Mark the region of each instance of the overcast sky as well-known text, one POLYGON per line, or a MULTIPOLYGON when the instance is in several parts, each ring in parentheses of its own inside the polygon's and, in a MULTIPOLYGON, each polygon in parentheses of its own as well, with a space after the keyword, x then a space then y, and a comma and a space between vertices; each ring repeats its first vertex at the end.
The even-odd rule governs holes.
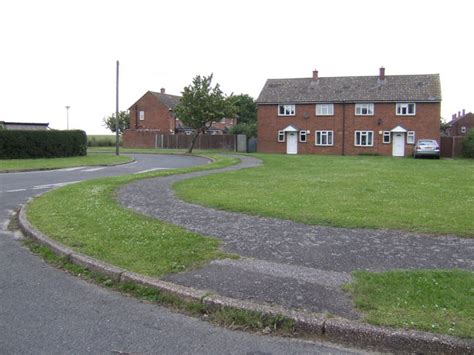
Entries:
POLYGON ((52 128, 66 129, 66 105, 70 106, 70 128, 84 129, 88 134, 108 133, 102 125, 102 117, 115 112, 115 62, 120 60, 120 110, 127 109, 148 90, 157 91, 164 87, 167 93, 178 94, 197 75, 212 74, 225 93, 247 93, 256 99, 267 78, 310 77, 313 69, 319 69, 319 76, 377 75, 380 65, 386 67, 386 75, 440 73, 442 89, 442 117, 449 119, 451 114, 464 108, 468 111, 474 111, 473 31, 472 26, 473 5, 467 0, 433 1, 414 0, 381 1, 349 0, 233 1, 83 0, 2 0, 0 4, 0 34, 2 51, 0 57, 0 121, 49 122, 52 128))

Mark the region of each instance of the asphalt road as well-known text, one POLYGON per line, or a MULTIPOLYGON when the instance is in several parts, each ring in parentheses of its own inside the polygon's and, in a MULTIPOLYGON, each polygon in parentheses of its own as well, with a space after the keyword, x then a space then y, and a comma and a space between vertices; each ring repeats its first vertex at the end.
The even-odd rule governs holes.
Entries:
POLYGON ((161 169, 206 164, 207 160, 198 157, 156 155, 135 155, 137 162, 115 167, 86 167, 37 172, 0 174, 0 354, 62 354, 66 353, 135 354, 149 353, 170 354, 277 354, 322 353, 341 354, 358 353, 358 351, 328 344, 256 335, 219 328, 203 321, 172 312, 165 308, 139 301, 88 283, 49 266, 23 246, 7 228, 12 211, 31 197, 54 187, 77 181, 99 177, 128 174, 154 169, 161 169))

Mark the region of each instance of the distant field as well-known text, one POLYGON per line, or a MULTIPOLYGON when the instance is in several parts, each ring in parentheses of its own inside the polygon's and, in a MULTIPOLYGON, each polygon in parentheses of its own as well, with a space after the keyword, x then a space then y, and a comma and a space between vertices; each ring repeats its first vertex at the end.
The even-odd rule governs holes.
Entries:
MULTIPOLYGON (((106 135, 89 135, 87 136, 88 142, 88 146, 91 147, 102 147, 115 146, 116 137, 115 134, 110 134, 106 135)), ((122 138, 120 137, 119 145, 120 144, 121 146, 122 142, 122 138)))

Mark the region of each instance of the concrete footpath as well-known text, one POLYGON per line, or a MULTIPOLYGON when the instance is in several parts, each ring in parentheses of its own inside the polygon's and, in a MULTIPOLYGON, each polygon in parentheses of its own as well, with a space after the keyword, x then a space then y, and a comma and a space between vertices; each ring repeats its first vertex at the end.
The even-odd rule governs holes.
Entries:
POLYGON ((56 244, 30 226, 24 212, 20 213, 20 223, 26 233, 80 264, 107 274, 118 281, 134 281, 164 290, 180 296, 201 299, 213 305, 224 305, 258 311, 270 314, 282 314, 294 319, 300 328, 333 341, 400 351, 408 351, 450 353, 474 352, 474 342, 445 336, 413 331, 404 331, 366 325, 360 322, 361 315, 353 309, 350 299, 341 289, 341 285, 351 280, 350 272, 356 270, 380 271, 394 269, 458 268, 474 270, 474 240, 462 239, 451 236, 432 236, 396 231, 333 228, 329 227, 310 226, 290 221, 252 216, 216 210, 183 202, 175 197, 171 187, 173 182, 214 173, 258 166, 261 162, 254 158, 243 156, 241 164, 222 169, 137 181, 121 188, 116 195, 121 204, 136 211, 182 227, 188 230, 221 239, 223 251, 239 254, 241 258, 237 260, 226 259, 213 261, 203 268, 182 273, 170 275, 161 280, 141 276, 100 263, 56 244))

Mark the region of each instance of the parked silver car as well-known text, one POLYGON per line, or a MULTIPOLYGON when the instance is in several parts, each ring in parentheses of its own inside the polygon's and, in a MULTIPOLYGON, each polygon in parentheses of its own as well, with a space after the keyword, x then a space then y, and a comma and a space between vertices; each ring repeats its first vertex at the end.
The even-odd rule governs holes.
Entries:
POLYGON ((433 157, 437 159, 441 158, 440 157, 440 149, 439 145, 436 140, 428 139, 422 139, 417 141, 415 147, 414 146, 413 156, 414 158, 425 157, 433 157))

